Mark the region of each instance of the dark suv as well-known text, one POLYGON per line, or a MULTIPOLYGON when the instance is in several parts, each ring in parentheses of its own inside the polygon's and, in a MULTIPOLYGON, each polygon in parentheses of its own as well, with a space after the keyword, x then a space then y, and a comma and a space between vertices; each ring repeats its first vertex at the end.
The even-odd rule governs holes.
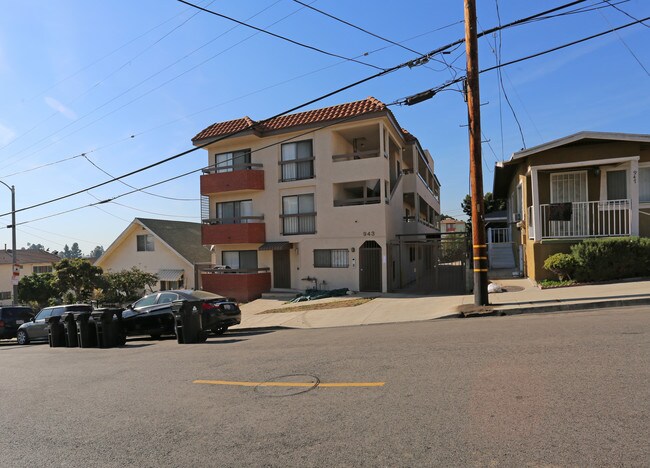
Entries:
POLYGON ((62 305, 44 308, 38 313, 34 319, 21 325, 16 332, 16 337, 19 344, 28 344, 34 341, 48 341, 48 325, 47 320, 53 316, 60 316, 67 312, 92 312, 92 306, 84 304, 73 304, 69 305, 62 305))
POLYGON ((18 328, 23 324, 30 321, 34 316, 34 312, 30 307, 20 306, 2 306, 0 309, 0 339, 11 339, 16 337, 18 328))

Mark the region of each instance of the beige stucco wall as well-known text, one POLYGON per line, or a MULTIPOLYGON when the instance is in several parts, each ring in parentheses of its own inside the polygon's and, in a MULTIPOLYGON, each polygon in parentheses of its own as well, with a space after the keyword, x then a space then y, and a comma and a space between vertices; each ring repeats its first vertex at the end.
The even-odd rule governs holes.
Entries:
MULTIPOLYGON (((137 251, 137 235, 148 234, 153 234, 141 225, 134 222, 127 229, 120 239, 116 240, 116 244, 111 245, 107 251, 98 259, 95 265, 102 267, 104 271, 113 272, 130 269, 134 266, 146 272, 156 274, 162 269, 173 269, 184 270, 184 287, 191 289, 195 288, 194 267, 182 258, 158 238, 154 238, 154 251, 147 251, 141 252, 137 251)), ((161 287, 159 283, 154 289, 161 287)))
MULTIPOLYGON (((0 264, 0 292, 13 292, 12 275, 13 269, 11 264, 0 264)), ((52 263, 46 262, 44 263, 39 263, 21 264, 19 280, 25 276, 29 276, 33 274, 33 270, 35 266, 52 266, 52 263)), ((0 300, 0 305, 8 305, 12 303, 12 299, 6 299, 4 300, 0 300)))
MULTIPOLYGON (((300 131, 261 138, 251 135, 229 139, 207 147, 209 164, 215 164, 215 154, 249 148, 253 150, 250 162, 263 164, 265 191, 226 192, 210 196, 210 217, 216 218, 216 203, 252 199, 253 216, 263 215, 267 242, 286 241, 295 244, 291 256, 291 284, 293 289, 304 289, 312 285, 300 279, 309 276, 326 281, 328 289, 344 287, 354 290, 359 289, 358 249, 366 240, 373 240, 382 246, 383 289, 387 291, 386 266, 386 242, 404 231, 404 218, 403 196, 405 175, 397 186, 389 204, 385 203, 385 183, 390 177, 390 159, 383 156, 345 161, 332 161, 332 155, 353 153, 352 144, 338 132, 344 131, 349 136, 357 129, 362 133, 372 132, 377 141, 382 141, 383 132, 387 132, 387 139, 400 147, 396 153, 402 169, 409 166, 417 173, 417 158, 413 158, 414 145, 405 143, 399 131, 385 118, 373 118, 334 126, 304 134, 300 131), (316 234, 281 235, 282 196, 313 193, 316 212, 316 234), (304 180, 281 182, 281 143, 294 136, 293 141, 312 139, 314 158, 314 178, 304 180), (355 206, 334 206, 334 184, 371 180, 380 180, 381 203, 355 206), (313 268, 313 252, 315 248, 322 249, 355 248, 355 253, 349 252, 349 268, 313 268)), ((415 190, 439 213, 440 204, 417 176, 413 174, 415 190)), ((222 250, 252 250, 258 248, 259 244, 218 245, 213 253, 213 263, 220 264, 222 250)), ((258 266, 272 268, 272 252, 258 252, 258 266)), ((431 228, 419 224, 419 232, 437 232, 431 228)), ((433 168, 433 162, 428 154, 429 164, 433 168)))

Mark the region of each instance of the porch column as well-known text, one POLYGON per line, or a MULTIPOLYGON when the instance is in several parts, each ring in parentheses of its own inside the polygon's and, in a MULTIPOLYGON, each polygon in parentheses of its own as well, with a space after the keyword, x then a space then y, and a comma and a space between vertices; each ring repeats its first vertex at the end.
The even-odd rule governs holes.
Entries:
POLYGON ((630 234, 633 236, 639 236, 639 186, 638 182, 639 174, 638 159, 634 159, 630 161, 629 184, 630 189, 629 194, 631 200, 630 209, 630 234))
POLYGON ((535 168, 531 168, 531 189, 532 195, 533 217, 533 238, 535 242, 541 241, 542 237, 541 209, 540 205, 539 196, 538 170, 535 168))

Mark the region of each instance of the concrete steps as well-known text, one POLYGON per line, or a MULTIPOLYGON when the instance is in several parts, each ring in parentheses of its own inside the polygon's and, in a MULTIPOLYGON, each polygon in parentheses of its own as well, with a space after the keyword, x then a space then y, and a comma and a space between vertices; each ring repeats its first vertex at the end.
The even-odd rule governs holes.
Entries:
POLYGON ((515 261, 512 243, 494 243, 488 245, 489 264, 491 269, 500 269, 515 268, 515 261))

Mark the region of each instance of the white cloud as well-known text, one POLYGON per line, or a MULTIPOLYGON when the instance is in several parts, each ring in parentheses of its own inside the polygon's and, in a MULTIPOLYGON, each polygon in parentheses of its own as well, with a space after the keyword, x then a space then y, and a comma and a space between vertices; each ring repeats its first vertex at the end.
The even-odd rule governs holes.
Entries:
POLYGON ((16 134, 13 130, 6 126, 0 123, 0 146, 4 146, 11 142, 14 138, 16 134))
POLYGON ((47 105, 56 111, 60 113, 71 120, 75 120, 77 117, 76 113, 52 97, 46 96, 44 99, 47 105))

